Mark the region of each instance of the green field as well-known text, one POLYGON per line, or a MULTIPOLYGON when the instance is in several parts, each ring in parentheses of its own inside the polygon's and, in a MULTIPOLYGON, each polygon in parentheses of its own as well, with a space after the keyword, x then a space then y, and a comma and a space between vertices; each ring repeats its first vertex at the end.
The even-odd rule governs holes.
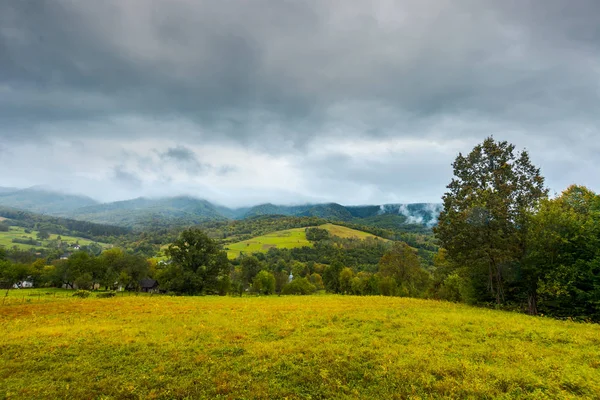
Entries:
POLYGON ((441 302, 401 298, 334 296, 302 297, 120 297, 105 299, 79 299, 59 297, 55 300, 0 306, 0 398, 38 399, 43 398, 105 399, 252 398, 264 399, 339 398, 399 399, 412 398, 510 398, 549 399, 597 398, 600 391, 600 326, 562 321, 441 302))
POLYGON ((380 238, 372 234, 362 231, 334 224, 328 223, 329 224, 320 225, 319 228, 327 230, 331 235, 336 236, 342 238, 352 238, 359 239, 363 240, 369 238, 374 239, 378 239, 388 241, 387 239, 380 238))
MULTIPOLYGON (((90 244, 94 242, 88 239, 87 239, 65 235, 50 234, 49 240, 41 240, 43 246, 36 246, 27 244, 13 243, 12 240, 16 238, 23 239, 31 238, 35 240, 38 232, 32 229, 30 233, 25 233, 25 228, 15 226, 11 226, 9 232, 0 232, 0 245, 9 248, 14 246, 23 249, 46 248, 51 240, 56 240, 59 235, 63 243, 74 244, 78 242, 81 246, 90 244)), ((99 243, 98 244, 103 247, 107 247, 107 244, 99 243)))
POLYGON ((305 228, 296 228, 271 233, 243 241, 226 245, 227 252, 230 259, 236 258, 243 253, 249 254, 257 252, 265 252, 274 247, 277 248, 292 248, 308 246, 312 246, 312 243, 306 239, 305 228))
MULTIPOLYGON (((251 254, 257 252, 267 252, 271 247, 280 248, 292 248, 308 246, 312 246, 312 243, 306 239, 305 228, 296 228, 271 233, 243 241, 226 245, 228 256, 231 259, 237 258, 241 253, 251 254)), ((329 223, 328 224, 320 225, 319 228, 329 231, 331 235, 343 238, 353 238, 362 239, 371 238, 375 239, 377 237, 369 233, 329 223)), ((382 240, 387 239, 378 238, 382 240)))

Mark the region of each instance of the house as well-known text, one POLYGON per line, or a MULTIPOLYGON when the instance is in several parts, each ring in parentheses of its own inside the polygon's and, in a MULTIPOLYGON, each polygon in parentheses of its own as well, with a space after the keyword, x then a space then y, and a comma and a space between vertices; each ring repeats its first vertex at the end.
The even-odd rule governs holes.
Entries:
POLYGON ((67 260, 70 256, 70 254, 66 253, 65 253, 60 256, 60 260, 67 260))
POLYGON ((24 288, 33 288, 33 282, 29 277, 28 279, 18 282, 13 285, 13 288, 17 289, 24 288))
POLYGON ((158 292, 158 285, 159 287, 158 281, 155 280, 150 278, 146 278, 144 279, 143 279, 139 282, 140 284, 141 291, 144 292, 153 293, 158 292))

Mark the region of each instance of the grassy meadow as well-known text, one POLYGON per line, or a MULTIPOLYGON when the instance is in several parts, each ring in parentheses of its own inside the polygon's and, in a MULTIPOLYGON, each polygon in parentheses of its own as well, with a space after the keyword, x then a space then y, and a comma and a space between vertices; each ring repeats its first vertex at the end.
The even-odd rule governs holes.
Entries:
POLYGON ((0 398, 97 398, 101 399, 174 398, 290 398, 474 398, 514 398, 547 399, 597 398, 600 393, 600 326, 532 317, 520 314, 481 309, 450 303, 402 298, 323 295, 304 297, 118 297, 105 299, 91 298, 54 297, 45 302, 20 303, 16 301, 0 307, 0 398))
MULTIPOLYGON (((22 249, 42 248, 47 247, 50 241, 55 240, 61 235, 61 241, 70 244, 88 245, 94 242, 84 238, 62 235, 50 234, 48 239, 44 240, 37 240, 37 231, 31 229, 30 233, 26 233, 24 227, 11 226, 9 231, 5 232, 0 232, 0 245, 9 248, 15 246, 22 249), (36 246, 27 244, 15 243, 12 242, 13 239, 30 239, 28 238, 41 242, 43 246, 36 246)), ((103 247, 107 247, 108 245, 101 243, 97 243, 103 247)))
POLYGON ((380 238, 372 234, 362 231, 338 225, 329 223, 318 226, 319 228, 327 230, 332 236, 336 236, 342 238, 351 238, 364 240, 368 238, 377 239, 388 241, 387 239, 380 238))
MULTIPOLYGON (((231 259, 237 258, 242 252, 249 254, 257 252, 266 252, 271 248, 292 248, 308 246, 312 246, 311 242, 307 240, 305 230, 307 228, 294 228, 275 232, 267 234, 250 239, 226 245, 228 256, 231 259)), ((319 228, 327 230, 332 236, 337 236, 343 238, 354 238, 363 240, 369 238, 377 238, 376 236, 369 233, 329 223, 318 226, 319 228)), ((378 238, 382 240, 388 239, 378 238)))
POLYGON ((247 254, 258 252, 267 252, 271 247, 280 248, 292 248, 308 246, 312 246, 312 243, 306 239, 305 228, 294 228, 275 232, 260 236, 250 239, 226 245, 228 256, 231 260, 237 257, 243 252, 247 254))

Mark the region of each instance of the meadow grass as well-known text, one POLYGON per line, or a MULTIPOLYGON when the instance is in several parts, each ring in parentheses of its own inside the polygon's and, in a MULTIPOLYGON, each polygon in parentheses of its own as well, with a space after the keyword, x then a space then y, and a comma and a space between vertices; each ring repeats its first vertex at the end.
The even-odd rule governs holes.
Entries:
MULTIPOLYGON (((13 243, 12 240, 16 238, 21 239, 26 239, 30 238, 37 240, 37 231, 33 230, 29 233, 26 233, 24 227, 11 226, 9 231, 5 232, 0 232, 0 245, 9 248, 16 246, 21 249, 44 248, 48 246, 50 240, 56 240, 59 235, 62 241, 71 244, 79 243, 81 245, 88 245, 94 242, 88 239, 66 235, 62 235, 50 234, 48 240, 41 240, 42 246, 37 246, 17 243, 13 243)), ((97 243, 103 247, 108 247, 108 245, 103 243, 97 243)))
POLYGON ((329 223, 318 226, 319 228, 327 230, 331 235, 336 236, 342 238, 352 238, 359 239, 363 240, 369 238, 376 239, 387 241, 389 240, 381 238, 369 233, 362 231, 334 224, 329 223))
MULTIPOLYGON (((271 247, 280 248, 292 248, 308 246, 312 246, 311 242, 307 240, 305 228, 295 228, 293 229, 283 230, 267 234, 250 239, 226 245, 228 258, 233 259, 237 258, 242 252, 248 254, 259 252, 267 252, 271 247)), ((327 230, 331 235, 343 238, 354 238, 363 240, 369 238, 377 238, 376 236, 369 233, 329 223, 318 226, 319 228, 327 230)), ((386 241, 388 239, 379 238, 380 239, 386 241)))
POLYGON ((312 246, 312 243, 306 239, 305 228, 296 228, 292 229, 284 230, 267 234, 250 239, 226 245, 228 257, 231 259, 237 258, 242 252, 249 254, 259 252, 267 252, 271 247, 280 248, 294 248, 299 247, 312 246))
POLYGON ((0 307, 0 398, 100 398, 105 399, 166 398, 290 398, 367 398, 371 399, 406 398, 521 398, 538 399, 597 398, 600 393, 600 326, 554 320, 442 302, 401 298, 337 296, 327 295, 302 297, 120 297, 105 299, 60 298, 48 303, 15 304, 0 307))

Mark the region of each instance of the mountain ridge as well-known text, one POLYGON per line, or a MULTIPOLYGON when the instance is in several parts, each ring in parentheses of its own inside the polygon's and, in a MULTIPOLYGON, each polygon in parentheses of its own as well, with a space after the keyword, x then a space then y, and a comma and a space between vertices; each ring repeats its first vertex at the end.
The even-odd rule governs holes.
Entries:
POLYGON ((232 208, 216 204, 204 199, 187 195, 157 198, 140 197, 132 199, 104 203, 100 203, 86 196, 73 195, 56 192, 43 188, 36 187, 12 191, 0 187, 0 206, 6 206, 43 214, 70 218, 89 222, 134 228, 185 226, 209 221, 234 220, 276 215, 306 217, 317 217, 335 221, 362 221, 366 223, 381 224, 406 224, 420 225, 429 228, 437 223, 437 217, 442 208, 440 203, 405 203, 374 205, 357 205, 345 206, 336 202, 293 205, 281 205, 270 203, 264 203, 249 207, 232 208))

